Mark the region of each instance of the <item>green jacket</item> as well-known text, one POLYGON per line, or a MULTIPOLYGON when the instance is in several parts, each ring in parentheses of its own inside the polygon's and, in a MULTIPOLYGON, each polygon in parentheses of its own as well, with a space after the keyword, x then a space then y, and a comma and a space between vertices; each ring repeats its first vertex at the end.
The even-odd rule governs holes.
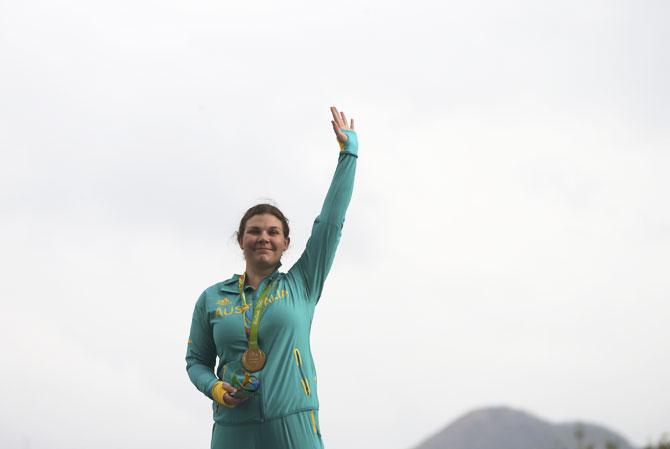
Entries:
MULTIPOLYGON (((263 280, 255 291, 248 286, 244 289, 247 301, 254 304, 268 282, 278 281, 266 298, 266 306, 259 328, 259 345, 267 355, 266 366, 255 374, 261 381, 261 387, 254 396, 231 409, 213 401, 214 419, 219 426, 251 422, 260 422, 298 412, 318 409, 317 379, 310 348, 310 331, 315 307, 321 295, 324 282, 332 264, 343 226, 346 211, 351 197, 357 158, 357 146, 356 133, 345 131, 350 138, 339 157, 335 174, 325 199, 321 212, 315 221, 304 252, 287 273, 275 272, 263 280)), ((248 346, 243 321, 243 312, 237 274, 208 288, 197 299, 193 315, 186 357, 186 369, 193 384, 211 399, 211 389, 219 379, 230 383, 233 373, 242 371, 241 356, 248 346), (215 372, 216 357, 220 360, 215 372)))

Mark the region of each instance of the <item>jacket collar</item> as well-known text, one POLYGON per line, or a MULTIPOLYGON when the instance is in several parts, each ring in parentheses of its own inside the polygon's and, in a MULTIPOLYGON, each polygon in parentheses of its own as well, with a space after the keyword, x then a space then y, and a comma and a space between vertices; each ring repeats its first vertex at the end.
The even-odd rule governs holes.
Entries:
POLYGON ((219 288, 221 292, 232 293, 239 293, 238 286, 238 282, 240 275, 235 273, 232 277, 222 282, 219 288))

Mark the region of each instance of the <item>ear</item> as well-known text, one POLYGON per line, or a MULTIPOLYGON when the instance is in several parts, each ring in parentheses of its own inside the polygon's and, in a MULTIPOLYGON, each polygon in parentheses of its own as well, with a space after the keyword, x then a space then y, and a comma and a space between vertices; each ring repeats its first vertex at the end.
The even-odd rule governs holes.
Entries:
POLYGON ((288 247, 290 243, 290 238, 288 237, 287 236, 284 240, 285 246, 284 250, 288 249, 288 247))
POLYGON ((238 243, 240 247, 240 249, 243 249, 242 240, 242 239, 238 232, 236 232, 236 235, 238 243))

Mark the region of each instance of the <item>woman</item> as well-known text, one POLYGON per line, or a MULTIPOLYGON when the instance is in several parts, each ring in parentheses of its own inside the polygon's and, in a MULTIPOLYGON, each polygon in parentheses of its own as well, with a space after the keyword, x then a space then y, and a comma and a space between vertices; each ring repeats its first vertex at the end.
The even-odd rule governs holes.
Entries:
POLYGON ((279 273, 280 259, 290 242, 288 222, 280 210, 264 203, 253 207, 242 217, 237 237, 245 258, 246 267, 244 275, 235 275, 206 289, 197 301, 193 316, 186 358, 188 375, 195 386, 213 401, 214 423, 211 447, 215 449, 278 449, 291 448, 310 449, 323 447, 318 422, 318 403, 315 370, 311 354, 309 337, 314 308, 320 297, 324 282, 332 264, 352 191, 357 158, 357 139, 352 119, 349 123, 344 114, 332 107, 332 125, 341 149, 336 170, 321 211, 315 221, 305 250, 294 266, 286 273, 279 273), (217 356, 220 362, 214 371, 217 356))

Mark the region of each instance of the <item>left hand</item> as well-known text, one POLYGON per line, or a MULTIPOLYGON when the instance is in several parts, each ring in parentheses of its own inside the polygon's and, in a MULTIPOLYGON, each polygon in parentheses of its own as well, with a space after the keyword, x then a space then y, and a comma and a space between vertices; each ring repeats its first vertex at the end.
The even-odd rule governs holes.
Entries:
POLYGON ((230 408, 237 406, 240 403, 250 398, 248 396, 243 398, 237 398, 233 396, 237 391, 237 389, 231 386, 228 382, 219 381, 212 387, 212 396, 215 401, 220 404, 230 408))
POLYGON ((337 110, 335 106, 330 108, 334 120, 331 121, 332 125, 338 141, 343 148, 348 139, 348 137, 342 130, 354 131, 354 122, 352 118, 349 123, 344 113, 337 110))

